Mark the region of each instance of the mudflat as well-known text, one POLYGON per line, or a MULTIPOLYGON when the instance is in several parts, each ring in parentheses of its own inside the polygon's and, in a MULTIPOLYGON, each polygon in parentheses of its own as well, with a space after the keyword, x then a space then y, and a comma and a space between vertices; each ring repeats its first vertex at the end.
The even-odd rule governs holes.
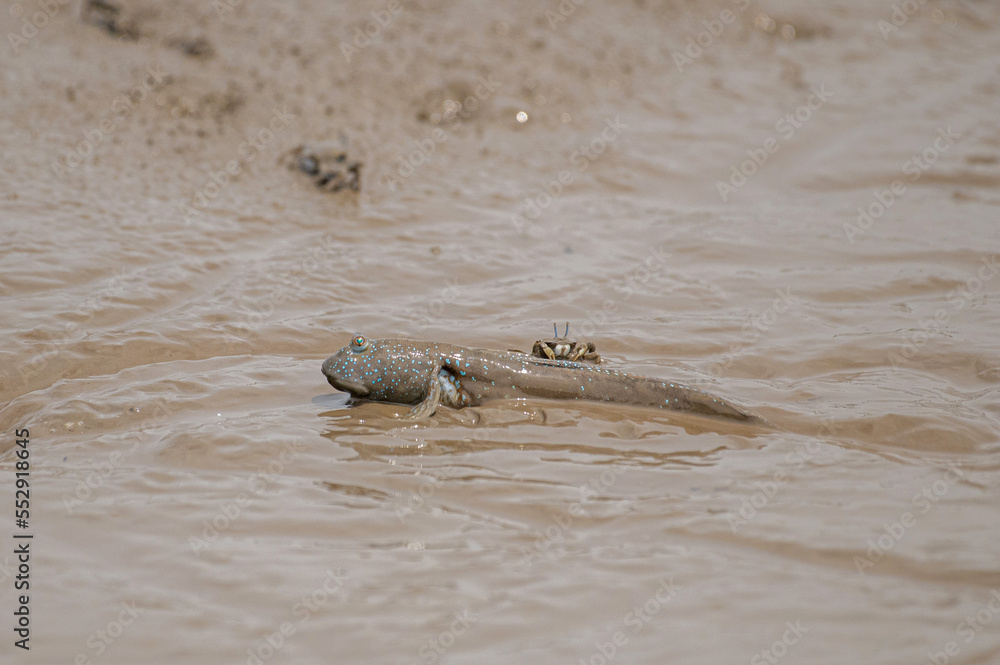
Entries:
POLYGON ((885 663, 993 662, 1000 657, 1000 451, 998 262, 1000 203, 1000 6, 969 2, 490 2, 255 3, 8 2, 0 13, 0 128, 4 157, 0 182, 0 447, 3 496, 14 497, 22 449, 29 449, 30 515, 19 528, 12 499, 0 513, 4 652, 25 663, 498 663, 885 663), (598 347, 607 369, 674 380, 749 405, 776 427, 755 429, 613 405, 527 400, 440 412, 420 424, 396 420, 408 407, 349 403, 323 380, 319 365, 358 332, 478 347, 529 349, 556 322, 598 347), (14 534, 30 535, 30 589, 18 589, 14 534), (28 597, 30 652, 15 646, 22 594, 28 597))

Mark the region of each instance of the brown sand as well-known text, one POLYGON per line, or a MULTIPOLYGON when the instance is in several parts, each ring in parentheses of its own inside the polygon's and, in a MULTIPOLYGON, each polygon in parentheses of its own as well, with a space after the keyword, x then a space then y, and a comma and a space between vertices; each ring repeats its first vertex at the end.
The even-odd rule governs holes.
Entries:
POLYGON ((31 0, 1 10, 0 131, 2 142, 0 402, 3 502, 0 565, 4 662, 47 663, 863 663, 1000 663, 1000 345, 996 253, 1000 236, 1000 8, 992 2, 926 0, 899 14, 886 2, 583 2, 400 3, 123 2, 117 15, 31 0), (425 425, 393 421, 400 406, 351 406, 324 383, 318 367, 356 331, 501 348, 526 347, 566 319, 618 369, 684 381, 755 408, 776 428, 742 428, 618 407, 538 402, 441 413, 425 425), (361 167, 361 192, 323 192, 288 164, 297 145, 343 145, 361 167), (15 648, 15 532, 31 533, 30 652, 15 648), (16 428, 30 429, 30 529, 13 527, 16 428))

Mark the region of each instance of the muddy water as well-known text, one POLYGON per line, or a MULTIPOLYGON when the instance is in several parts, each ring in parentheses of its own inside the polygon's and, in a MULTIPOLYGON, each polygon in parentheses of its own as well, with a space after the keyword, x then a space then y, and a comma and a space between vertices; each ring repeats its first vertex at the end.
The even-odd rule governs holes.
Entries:
POLYGON ((4 435, 3 653, 31 663, 434 663, 561 662, 574 663, 1000 663, 1000 357, 997 260, 1000 211, 1000 13, 992 3, 928 1, 896 15, 890 2, 764 2, 415 4, 241 3, 125 3, 111 30, 84 22, 76 3, 43 11, 32 2, 5 5, 0 125, 3 136, 0 409, 4 435), (746 427, 623 407, 531 401, 440 413, 425 424, 399 422, 397 405, 352 404, 324 383, 319 364, 357 332, 499 348, 525 348, 567 319, 578 337, 595 341, 611 368, 682 381, 750 406, 774 426, 746 427), (362 192, 326 192, 287 165, 295 146, 342 140, 362 164, 362 192), (15 648, 14 532, 31 534, 29 653, 15 648), (14 527, 15 429, 30 430, 30 518, 27 530, 14 527))

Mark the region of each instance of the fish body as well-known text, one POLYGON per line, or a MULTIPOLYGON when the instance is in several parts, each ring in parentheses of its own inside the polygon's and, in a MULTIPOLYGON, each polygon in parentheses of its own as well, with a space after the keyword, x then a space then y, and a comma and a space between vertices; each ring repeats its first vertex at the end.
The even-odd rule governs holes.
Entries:
POLYGON ((669 381, 632 375, 581 362, 545 359, 517 352, 472 348, 449 344, 401 339, 369 339, 361 335, 324 362, 322 370, 331 385, 356 397, 376 401, 416 405, 407 417, 416 419, 431 416, 440 403, 455 408, 480 405, 491 400, 529 398, 585 400, 657 408, 756 423, 759 419, 708 393, 669 381))

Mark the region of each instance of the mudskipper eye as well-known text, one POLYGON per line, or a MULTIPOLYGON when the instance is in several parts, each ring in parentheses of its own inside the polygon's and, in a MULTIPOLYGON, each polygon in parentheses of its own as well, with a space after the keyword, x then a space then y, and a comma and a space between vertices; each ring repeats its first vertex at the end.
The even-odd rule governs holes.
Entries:
POLYGON ((363 336, 359 335, 352 339, 351 346, 351 350, 356 353, 361 353, 367 350, 370 345, 368 340, 363 336))

